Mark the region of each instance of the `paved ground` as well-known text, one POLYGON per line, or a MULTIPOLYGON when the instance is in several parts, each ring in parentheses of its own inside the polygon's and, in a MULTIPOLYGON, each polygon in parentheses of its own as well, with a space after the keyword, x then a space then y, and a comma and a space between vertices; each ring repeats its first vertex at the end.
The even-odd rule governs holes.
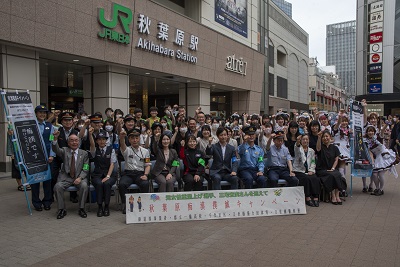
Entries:
POLYGON ((308 215, 284 216, 185 222, 160 223, 135 225, 126 225, 123 214, 112 209, 110 217, 96 218, 95 206, 84 220, 77 215, 77 205, 68 202, 68 215, 62 220, 57 220, 55 204, 51 211, 34 212, 32 216, 27 215, 25 199, 22 192, 17 191, 15 181, 9 178, 0 178, 0 266, 83 266, 87 265, 140 266, 400 266, 400 247, 399 243, 400 225, 400 181, 389 176, 384 196, 378 197, 361 193, 361 179, 355 179, 355 191, 353 197, 347 199, 343 206, 322 203, 319 208, 307 208, 308 215))

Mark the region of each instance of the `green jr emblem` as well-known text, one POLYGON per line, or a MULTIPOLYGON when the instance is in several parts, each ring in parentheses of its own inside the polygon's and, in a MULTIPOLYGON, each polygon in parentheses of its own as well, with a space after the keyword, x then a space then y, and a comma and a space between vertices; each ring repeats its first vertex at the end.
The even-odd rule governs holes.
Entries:
POLYGON ((104 15, 104 9, 99 7, 98 12, 98 18, 99 22, 103 27, 101 31, 97 34, 101 38, 108 39, 119 43, 128 44, 130 43, 130 31, 131 33, 130 27, 133 20, 132 10, 119 4, 113 3, 112 8, 112 17, 111 22, 107 20, 104 15), (114 29, 117 25, 119 21, 124 32, 125 33, 120 33, 112 29, 114 29))

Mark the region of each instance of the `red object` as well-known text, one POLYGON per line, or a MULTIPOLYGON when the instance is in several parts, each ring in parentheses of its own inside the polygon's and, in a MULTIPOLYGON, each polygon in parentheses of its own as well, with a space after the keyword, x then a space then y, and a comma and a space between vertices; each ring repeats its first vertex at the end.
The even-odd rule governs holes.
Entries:
POLYGON ((383 38, 383 33, 381 32, 376 33, 370 34, 370 40, 369 42, 370 44, 375 43, 382 42, 383 38))
POLYGON ((379 62, 380 58, 380 55, 378 54, 373 54, 371 58, 372 62, 374 63, 379 62))

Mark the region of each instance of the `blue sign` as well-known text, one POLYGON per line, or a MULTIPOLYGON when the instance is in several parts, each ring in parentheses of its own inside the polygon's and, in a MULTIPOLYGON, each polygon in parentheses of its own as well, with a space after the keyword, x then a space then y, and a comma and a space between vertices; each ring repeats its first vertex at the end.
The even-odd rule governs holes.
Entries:
POLYGON ((369 94, 381 94, 382 92, 382 84, 369 84, 369 94))
POLYGON ((234 1, 230 0, 215 0, 215 21, 221 24, 239 34, 247 38, 248 34, 247 23, 247 0, 238 0, 234 1))
POLYGON ((368 65, 368 72, 371 73, 382 73, 382 63, 375 63, 377 64, 372 64, 368 65))

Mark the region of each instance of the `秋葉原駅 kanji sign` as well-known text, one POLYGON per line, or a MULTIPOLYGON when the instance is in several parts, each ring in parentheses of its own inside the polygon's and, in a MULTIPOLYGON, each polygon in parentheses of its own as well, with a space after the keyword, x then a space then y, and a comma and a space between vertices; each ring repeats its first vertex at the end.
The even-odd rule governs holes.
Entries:
POLYGON ((102 26, 102 30, 98 34, 99 38, 109 39, 109 40, 124 44, 130 44, 130 36, 131 30, 130 28, 133 21, 133 17, 132 10, 119 4, 113 3, 112 6, 112 15, 111 20, 106 20, 105 15, 104 8, 98 8, 98 20, 101 26, 102 26), (120 22, 123 33, 119 32, 115 29, 120 22))

